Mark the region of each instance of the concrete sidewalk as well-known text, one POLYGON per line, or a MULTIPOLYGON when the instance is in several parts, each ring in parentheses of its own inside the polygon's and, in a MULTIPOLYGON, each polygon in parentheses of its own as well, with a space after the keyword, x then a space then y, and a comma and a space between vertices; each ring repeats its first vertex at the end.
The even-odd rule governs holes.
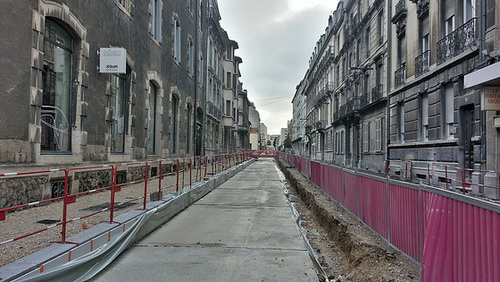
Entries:
POLYGON ((274 161, 270 159, 259 159, 206 196, 186 209, 174 218, 121 255, 92 281, 281 281, 318 281, 316 271, 297 226, 283 190, 283 184, 274 161))

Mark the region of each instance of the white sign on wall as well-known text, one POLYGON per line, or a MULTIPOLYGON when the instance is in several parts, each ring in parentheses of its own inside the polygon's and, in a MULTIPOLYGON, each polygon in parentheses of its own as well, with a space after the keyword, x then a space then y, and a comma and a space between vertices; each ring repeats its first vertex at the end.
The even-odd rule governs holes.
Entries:
POLYGON ((126 73, 126 49, 122 48, 100 48, 100 56, 99 73, 126 73))

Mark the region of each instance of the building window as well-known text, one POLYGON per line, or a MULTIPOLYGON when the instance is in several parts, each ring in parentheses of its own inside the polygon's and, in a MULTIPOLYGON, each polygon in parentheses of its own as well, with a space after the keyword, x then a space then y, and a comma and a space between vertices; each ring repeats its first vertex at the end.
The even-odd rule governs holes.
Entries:
POLYGON ((178 19, 176 18, 174 19, 173 28, 173 43, 174 53, 173 51, 174 58, 177 62, 181 62, 181 27, 178 19))
POLYGON ((171 143, 172 153, 177 153, 178 146, 177 142, 178 128, 178 111, 179 103, 177 97, 173 95, 172 97, 171 108, 171 143))
POLYGON ((226 88, 231 88, 231 84, 232 76, 230 72, 226 72, 226 88))
POLYGON ((162 7, 163 5, 162 0, 151 0, 151 33, 153 37, 156 41, 161 42, 162 36, 162 7))
POLYGON ((446 19, 445 24, 445 35, 447 35, 451 34, 454 30, 454 15, 453 15, 446 19))
POLYGON ((43 88, 41 112, 41 126, 42 130, 41 143, 41 149, 42 153, 46 153, 51 152, 56 153, 70 152, 71 148, 72 106, 72 68, 73 38, 64 28, 50 19, 46 19, 44 47, 44 56, 42 80, 43 82, 43 88))
POLYGON ((189 105, 187 107, 187 119, 186 138, 186 152, 188 155, 191 151, 191 147, 193 143, 192 136, 192 118, 193 112, 192 107, 193 106, 189 105))
POLYGON ((383 126, 384 118, 381 118, 376 121, 375 136, 375 149, 378 153, 379 152, 383 151, 384 147, 383 146, 383 126))
POLYGON ((475 0, 464 0, 464 23, 468 22, 470 20, 475 17, 475 0))
POLYGON ((156 142, 155 137, 157 129, 157 117, 156 119, 157 113, 157 88, 151 80, 150 85, 149 101, 148 134, 148 154, 153 156, 156 152, 156 142))
POLYGON ((203 56, 199 56, 198 69, 198 83, 201 85, 203 85, 204 77, 204 61, 203 56))
POLYGON ((231 116, 232 107, 231 102, 231 100, 226 100, 226 116, 229 116, 227 117, 231 116))
POLYGON ((402 103, 400 104, 399 105, 398 117, 399 121, 399 137, 400 143, 405 143, 405 108, 403 103, 402 103))
POLYGON ((127 107, 128 91, 127 87, 128 81, 128 74, 113 74, 112 77, 111 89, 112 89, 111 93, 110 106, 112 114, 111 121, 111 153, 125 153, 125 134, 127 126, 128 119, 127 118, 127 107))
POLYGON ((363 123, 362 132, 363 130, 363 152, 368 153, 370 150, 370 122, 367 122, 363 123))
POLYGON ((366 56, 369 57, 370 55, 370 50, 371 46, 370 41, 370 27, 368 26, 365 32, 365 36, 366 52, 366 56))
POLYGON ((454 137, 454 93, 453 84, 450 84, 445 87, 445 105, 444 109, 445 113, 445 130, 446 130, 445 134, 445 138, 448 139, 453 139, 454 137))
POLYGON ((190 75, 194 75, 195 63, 195 50, 193 42, 194 41, 190 38, 188 41, 188 72, 190 75))
POLYGON ((379 44, 382 44, 384 39, 383 37, 384 33, 384 20, 383 11, 384 10, 380 11, 377 18, 378 36, 379 44))
POLYGON ((428 131, 429 133, 428 126, 428 118, 429 120, 428 113, 429 104, 428 101, 428 95, 424 93, 421 97, 421 121, 422 129, 421 127, 422 136, 422 140, 424 141, 428 141, 428 131))

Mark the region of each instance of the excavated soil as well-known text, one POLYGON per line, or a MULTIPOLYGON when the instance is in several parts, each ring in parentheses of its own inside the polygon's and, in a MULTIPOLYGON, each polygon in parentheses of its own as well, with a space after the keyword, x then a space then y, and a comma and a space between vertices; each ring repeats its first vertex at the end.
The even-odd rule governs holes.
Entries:
MULTIPOLYGON (((278 165, 286 177, 290 185, 289 198, 301 216, 302 226, 307 231, 307 237, 330 281, 420 281, 420 267, 418 263, 390 247, 387 242, 363 223, 356 217, 345 209, 297 170, 285 161, 277 159, 278 165)), ((320 280, 324 280, 321 276, 320 280)))

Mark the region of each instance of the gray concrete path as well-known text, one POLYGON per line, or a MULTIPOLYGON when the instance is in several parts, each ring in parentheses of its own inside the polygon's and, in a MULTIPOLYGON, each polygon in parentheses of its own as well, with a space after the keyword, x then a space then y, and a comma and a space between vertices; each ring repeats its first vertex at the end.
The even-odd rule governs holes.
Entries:
POLYGON ((287 201, 274 159, 259 159, 199 201, 189 207, 163 226, 129 249, 93 280, 96 281, 318 281, 314 267, 293 217, 292 211, 287 201))

